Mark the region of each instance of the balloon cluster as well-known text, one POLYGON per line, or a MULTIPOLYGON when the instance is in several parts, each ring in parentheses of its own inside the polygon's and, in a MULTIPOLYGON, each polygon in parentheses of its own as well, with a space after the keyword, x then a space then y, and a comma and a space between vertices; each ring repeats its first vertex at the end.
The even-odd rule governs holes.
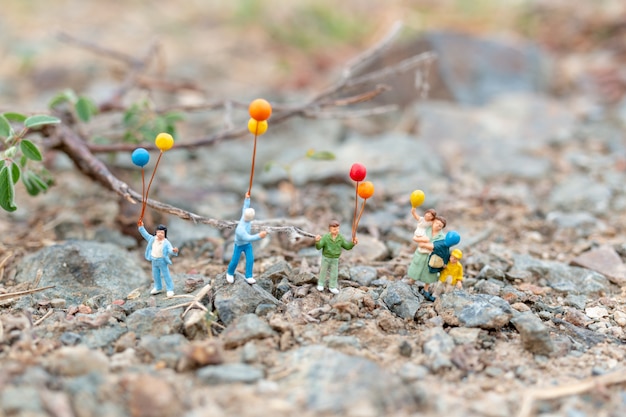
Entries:
POLYGON ((147 188, 145 186, 145 181, 144 166, 148 164, 150 157, 149 152, 144 148, 138 148, 133 151, 131 155, 132 162, 141 168, 142 180, 142 208, 139 220, 142 221, 147 203, 149 190, 163 153, 173 147, 174 143, 173 137, 167 133, 159 133, 155 140, 155 145, 160 151, 158 158, 147 188))
POLYGON ((355 182, 355 205, 352 226, 352 239, 354 240, 360 219, 363 213, 366 201, 369 198, 374 194, 374 185, 369 181, 362 181, 365 179, 367 172, 365 166, 359 163, 354 163, 351 167, 349 177, 355 182), (363 198, 361 209, 357 217, 358 205, 358 197, 363 198))
POLYGON ((272 113, 272 108, 269 102, 260 98, 252 101, 249 106, 249 112, 250 118, 248 122, 248 129, 254 136, 254 146, 252 160, 248 194, 250 194, 253 181, 256 153, 257 136, 262 135, 267 131, 268 127, 267 119, 269 119, 272 113))

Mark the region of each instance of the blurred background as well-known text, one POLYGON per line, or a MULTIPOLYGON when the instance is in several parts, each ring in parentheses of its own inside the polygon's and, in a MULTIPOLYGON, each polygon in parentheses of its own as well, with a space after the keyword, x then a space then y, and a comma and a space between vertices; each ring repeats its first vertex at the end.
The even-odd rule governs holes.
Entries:
MULTIPOLYGON (((382 69, 422 52, 433 51, 438 58, 427 70, 413 71, 383 80, 392 88, 372 101, 353 107, 360 110, 393 103, 397 110, 383 116, 304 119, 295 118, 269 129, 259 145, 257 187, 258 218, 301 216, 323 220, 335 213, 349 219, 352 194, 346 173, 353 162, 364 162, 377 189, 369 208, 383 214, 365 216, 362 224, 374 234, 389 233, 396 220, 408 218, 408 194, 417 187, 427 192, 427 204, 450 214, 452 225, 473 236, 489 222, 504 225, 520 220, 520 231, 542 227, 527 223, 535 219, 568 222, 564 213, 587 213, 573 228, 595 230, 595 220, 613 218, 603 227, 604 238, 613 239, 625 225, 626 197, 622 189, 626 160, 624 156, 626 16, 626 2, 615 0, 440 0, 386 1, 274 0, 192 1, 112 1, 104 2, 4 0, 0 22, 0 111, 46 112, 51 99, 68 88, 97 102, 107 100, 123 83, 133 65, 155 47, 157 58, 144 69, 124 104, 179 108, 219 102, 221 107, 186 112, 176 125, 178 142, 192 141, 233 125, 245 126, 247 113, 241 104, 262 96, 278 107, 302 102, 336 82, 346 65, 385 36, 396 21, 405 24, 396 41, 362 71, 382 69), (309 161, 304 155, 311 149, 333 152, 334 161, 309 161)), ((241 196, 247 187, 251 147, 248 137, 202 149, 171 152, 162 169, 170 172, 158 178, 153 197, 215 218, 237 218, 241 196)), ((125 139, 120 114, 82 126, 88 137, 101 144, 125 139)), ((16 197, 25 210, 15 218, 27 218, 55 197, 16 197)), ((122 171, 131 167, 127 155, 107 155, 105 160, 121 170, 115 172, 137 188, 138 178, 122 171)), ((59 156, 50 159, 58 172, 76 172, 59 156)), ((529 246, 554 240, 541 231, 530 240, 529 246)), ((499 239, 520 243, 521 231, 499 239)))

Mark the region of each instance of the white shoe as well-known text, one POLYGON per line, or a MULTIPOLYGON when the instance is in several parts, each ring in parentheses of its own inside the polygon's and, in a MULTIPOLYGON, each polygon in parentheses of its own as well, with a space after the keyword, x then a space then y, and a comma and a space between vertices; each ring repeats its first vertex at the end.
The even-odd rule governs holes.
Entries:
POLYGON ((329 288, 330 292, 334 294, 338 294, 339 292, 340 291, 336 288, 330 288, 330 290, 329 288))
POLYGON ((166 296, 167 294, 167 298, 170 298, 174 296, 174 291, 167 291, 166 296))
POLYGON ((324 290, 324 286, 319 285, 318 284, 317 289, 319 292, 323 292, 324 290))
POLYGON ((155 295, 161 293, 162 291, 163 290, 159 290, 155 288, 153 288, 150 292, 151 295, 155 295))
POLYGON ((248 278, 245 278, 245 280, 248 284, 252 284, 251 285, 256 283, 256 280, 252 277, 248 278))
POLYGON ((228 283, 234 283, 234 276, 229 274, 226 274, 226 279, 228 283))

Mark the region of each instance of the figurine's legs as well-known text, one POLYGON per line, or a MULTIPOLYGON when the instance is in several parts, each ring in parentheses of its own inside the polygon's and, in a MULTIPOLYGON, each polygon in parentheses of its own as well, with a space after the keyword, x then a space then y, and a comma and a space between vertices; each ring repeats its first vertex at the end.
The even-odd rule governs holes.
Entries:
POLYGON ((237 267, 240 258, 243 251, 243 247, 236 244, 235 243, 233 254, 227 270, 227 274, 233 276, 237 267))
POLYGON ((328 270, 330 266, 330 259, 323 256, 322 255, 322 259, 319 273, 318 282, 318 290, 320 286, 321 287, 324 288, 326 280, 326 275, 328 270))
POLYGON ((329 270, 330 274, 329 281, 329 288, 332 292, 333 289, 337 289, 338 285, 338 268, 339 258, 329 259, 329 270))
POLYGON ((161 275, 163 276, 168 294, 174 291, 174 284, 170 274, 168 264, 164 261, 163 260, 163 265, 161 269, 161 275))
POLYGON ((154 289, 158 291, 161 291, 162 289, 161 272, 158 259, 152 261, 152 272, 154 285, 154 289))
POLYGON ((249 244, 243 245, 243 249, 244 255, 246 259, 245 276, 245 278, 252 278, 253 274, 254 256, 253 251, 252 244, 248 243, 249 244))

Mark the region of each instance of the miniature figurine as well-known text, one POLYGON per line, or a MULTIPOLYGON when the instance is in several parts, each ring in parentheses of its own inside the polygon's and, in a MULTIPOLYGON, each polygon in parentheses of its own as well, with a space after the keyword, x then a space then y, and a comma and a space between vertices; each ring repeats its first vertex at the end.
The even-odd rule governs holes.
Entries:
POLYGON ((407 272, 408 277, 416 281, 424 282, 424 287, 420 291, 425 298, 430 301, 436 300, 429 291, 430 284, 437 282, 439 273, 435 272, 430 272, 428 264, 430 253, 434 248, 434 243, 438 241, 443 241, 445 237, 443 230, 447 223, 445 218, 441 216, 436 216, 431 226, 426 228, 425 236, 417 237, 413 236, 413 240, 418 243, 418 247, 415 251, 407 272), (421 248, 426 250, 426 252, 418 250, 421 248))
POLYGON ((462 287, 463 275, 463 267, 460 261, 462 259, 463 255, 462 251, 458 248, 451 251, 450 255, 449 260, 445 268, 441 271, 440 276, 440 282, 450 285, 459 289, 463 288, 462 287))
POLYGON ((324 289, 327 272, 330 271, 329 284, 329 289, 332 294, 339 294, 338 283, 338 264, 339 258, 343 249, 350 250, 358 243, 358 238, 354 237, 352 241, 348 241, 339 233, 340 223, 336 220, 332 220, 329 224, 329 232, 323 236, 317 235, 315 238, 315 245, 318 250, 322 249, 322 258, 317 288, 321 293, 324 289))
POLYGON ((154 285, 153 289, 149 293, 153 295, 159 294, 162 290, 162 277, 165 282, 168 299, 174 295, 174 285, 169 271, 169 267, 172 263, 170 256, 178 256, 178 248, 172 246, 167 237, 167 228, 163 225, 158 225, 154 235, 149 234, 144 227, 143 220, 140 219, 137 223, 139 231, 143 238, 148 242, 145 253, 146 260, 151 261, 154 285))
MULTIPOLYGON (((416 207, 412 207, 411 212, 412 216, 417 220, 417 224, 416 228, 414 232, 414 237, 424 237, 426 234, 426 228, 432 225, 432 223, 435 218, 437 214, 434 209, 429 209, 424 212, 423 216, 417 215, 416 207)), ((427 248, 422 248, 418 246, 418 250, 422 253, 429 253, 427 248)))
POLYGON ((254 254, 253 253, 252 242, 265 238, 267 235, 267 231, 262 231, 256 234, 251 234, 251 222, 255 216, 255 210, 250 207, 250 192, 246 192, 245 196, 241 218, 235 230, 235 236, 233 256, 228 266, 226 278, 228 283, 234 283, 234 275, 242 253, 245 255, 245 281, 249 284, 253 284, 257 282, 253 277, 254 254))

